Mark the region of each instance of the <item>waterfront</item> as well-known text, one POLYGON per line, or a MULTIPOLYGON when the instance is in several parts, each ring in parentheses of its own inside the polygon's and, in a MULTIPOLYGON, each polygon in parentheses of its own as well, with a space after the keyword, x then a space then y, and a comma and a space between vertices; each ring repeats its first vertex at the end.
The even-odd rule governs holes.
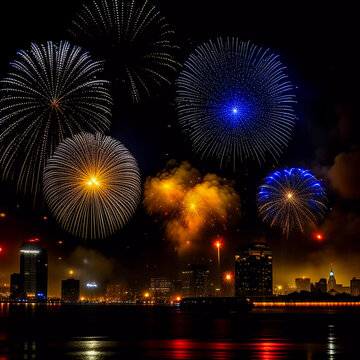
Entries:
POLYGON ((360 314, 359 310, 306 310, 256 309, 248 314, 222 314, 214 315, 182 312, 174 308, 135 306, 83 305, 74 306, 48 305, 15 305, 1 304, 0 309, 0 360, 21 359, 77 359, 81 360, 124 359, 303 359, 311 360, 324 359, 357 359, 357 334, 354 330, 359 322, 360 314))

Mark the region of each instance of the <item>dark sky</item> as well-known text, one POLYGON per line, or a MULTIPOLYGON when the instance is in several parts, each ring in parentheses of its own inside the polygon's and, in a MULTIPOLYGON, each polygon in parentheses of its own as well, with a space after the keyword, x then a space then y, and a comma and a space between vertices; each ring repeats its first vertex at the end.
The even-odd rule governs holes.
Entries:
MULTIPOLYGON (((192 153, 190 145, 178 129, 174 104, 175 87, 165 88, 156 98, 134 105, 116 97, 111 135, 124 143, 138 160, 143 179, 160 171, 169 159, 188 160, 204 173, 211 172, 236 180, 236 187, 242 199, 244 213, 241 222, 227 233, 228 241, 224 250, 224 270, 232 268, 233 249, 240 243, 265 234, 274 250, 274 273, 275 283, 293 282, 295 276, 310 275, 314 281, 327 276, 332 265, 338 280, 348 285, 351 276, 360 276, 360 227, 358 178, 359 180, 359 137, 358 112, 359 82, 358 47, 359 31, 358 16, 360 8, 348 5, 289 5, 244 1, 195 1, 166 0, 158 2, 161 11, 176 31, 176 40, 180 47, 179 61, 183 63, 196 45, 219 36, 235 36, 272 49, 288 67, 290 78, 298 88, 296 109, 298 121, 290 144, 277 165, 270 162, 261 167, 254 164, 246 164, 234 173, 228 169, 219 169, 216 163, 201 161, 192 153), (277 231, 270 231, 259 223, 255 209, 256 188, 267 174, 275 168, 300 166, 311 170, 326 184, 331 209, 322 227, 326 239, 321 244, 315 243, 309 233, 282 239, 277 231)), ((8 214, 5 219, 0 219, 0 244, 5 250, 0 256, 0 281, 8 282, 9 273, 18 270, 18 250, 21 242, 31 237, 40 237, 49 250, 50 256, 49 268, 52 293, 59 293, 59 279, 66 277, 66 270, 73 266, 84 280, 128 279, 130 284, 144 282, 150 273, 159 273, 170 268, 175 272, 187 261, 205 262, 216 255, 210 245, 211 239, 204 239, 204 244, 197 252, 177 261, 171 244, 163 239, 163 233, 140 205, 135 217, 125 229, 109 240, 88 242, 75 239, 61 231, 43 205, 34 210, 25 197, 16 194, 14 187, 3 182, 0 186, 0 210, 8 214), (108 266, 103 267, 104 257, 108 258, 108 266), (44 215, 50 218, 46 221, 42 220, 44 215)), ((69 39, 66 29, 80 4, 79 0, 66 1, 32 1, 2 2, 0 6, 0 32, 1 40, 0 77, 4 77, 17 50, 28 48, 31 41, 38 41, 69 39)))

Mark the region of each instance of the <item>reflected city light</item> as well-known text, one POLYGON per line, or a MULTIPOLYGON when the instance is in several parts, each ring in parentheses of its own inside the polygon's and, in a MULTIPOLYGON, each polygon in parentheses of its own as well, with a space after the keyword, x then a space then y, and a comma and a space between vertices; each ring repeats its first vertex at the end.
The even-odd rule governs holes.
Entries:
POLYGON ((335 325, 328 324, 328 332, 329 330, 327 341, 327 352, 329 356, 328 358, 329 360, 333 360, 337 357, 335 357, 336 353, 336 344, 335 329, 335 325))

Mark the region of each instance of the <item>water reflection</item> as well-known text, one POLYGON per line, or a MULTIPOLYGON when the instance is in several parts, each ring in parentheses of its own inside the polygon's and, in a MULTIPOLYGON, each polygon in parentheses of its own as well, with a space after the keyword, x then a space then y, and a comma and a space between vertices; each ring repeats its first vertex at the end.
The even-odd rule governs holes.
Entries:
POLYGON ((52 306, 14 305, 3 304, 0 308, 0 360, 24 359, 29 360, 95 360, 130 359, 227 360, 233 359, 266 360, 283 359, 336 360, 345 358, 358 359, 358 354, 353 355, 358 345, 357 333, 352 330, 360 321, 360 312, 305 313, 301 312, 256 312, 240 317, 225 315, 214 316, 194 313, 183 313, 166 309, 153 309, 138 307, 127 308, 123 307, 93 306, 57 307, 52 306))
POLYGON ((216 360, 229 359, 238 359, 240 355, 246 355, 246 359, 259 359, 264 360, 281 359, 285 359, 289 353, 294 350, 294 345, 279 340, 275 341, 271 339, 258 339, 252 342, 242 343, 226 340, 199 341, 188 339, 175 339, 171 340, 153 340, 145 342, 142 346, 146 351, 146 355, 151 358, 183 360, 194 359, 212 359, 216 360))
POLYGON ((335 325, 329 324, 328 327, 328 333, 327 344, 328 350, 327 352, 329 356, 329 360, 333 360, 335 359, 336 351, 336 342, 335 329, 335 325))

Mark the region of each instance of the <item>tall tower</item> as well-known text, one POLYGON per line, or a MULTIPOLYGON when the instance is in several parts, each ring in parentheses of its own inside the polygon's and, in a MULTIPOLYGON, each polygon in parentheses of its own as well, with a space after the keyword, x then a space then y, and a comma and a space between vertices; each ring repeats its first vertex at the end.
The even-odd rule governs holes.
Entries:
POLYGON ((20 250, 20 270, 21 288, 25 297, 29 300, 42 301, 46 301, 47 296, 48 264, 48 258, 46 249, 42 248, 38 239, 31 239, 31 240, 24 242, 20 250))
POLYGON ((236 251, 235 256, 235 296, 242 296, 253 297, 262 296, 272 296, 272 252, 268 245, 264 242, 253 242, 255 243, 245 245, 236 251))
POLYGON ((328 282, 328 289, 327 289, 328 291, 332 290, 336 290, 336 280, 334 274, 333 269, 331 269, 328 282))

